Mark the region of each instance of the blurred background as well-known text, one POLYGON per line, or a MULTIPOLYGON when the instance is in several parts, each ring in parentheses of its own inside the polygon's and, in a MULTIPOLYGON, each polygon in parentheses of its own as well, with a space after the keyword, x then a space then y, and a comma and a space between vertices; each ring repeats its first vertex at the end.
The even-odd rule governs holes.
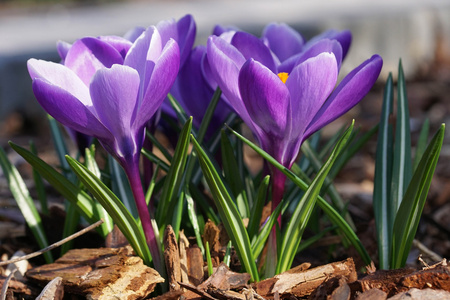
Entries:
MULTIPOLYGON (((197 44, 205 42, 215 24, 233 25, 259 36, 263 27, 270 22, 285 22, 297 29, 307 38, 327 29, 350 29, 353 34, 353 43, 340 74, 344 74, 375 53, 380 54, 385 61, 381 78, 385 78, 390 71, 396 73, 399 58, 402 58, 406 74, 410 77, 428 68, 437 61, 448 61, 450 54, 450 0, 382 0, 374 1, 352 0, 326 0, 322 1, 302 0, 283 0, 279 1, 265 0, 250 1, 222 0, 217 1, 197 0, 184 1, 172 0, 163 1, 77 0, 67 1, 45 0, 0 0, 0 125, 11 116, 19 116, 28 121, 43 115, 43 111, 39 108, 31 91, 31 82, 26 67, 26 62, 30 57, 58 61, 55 44, 59 39, 72 43, 75 39, 85 36, 112 35, 122 35, 134 26, 147 26, 155 24, 161 20, 172 18, 178 19, 188 13, 192 14, 197 24, 197 44)), ((0 131, 5 130, 3 125, 0 131)))

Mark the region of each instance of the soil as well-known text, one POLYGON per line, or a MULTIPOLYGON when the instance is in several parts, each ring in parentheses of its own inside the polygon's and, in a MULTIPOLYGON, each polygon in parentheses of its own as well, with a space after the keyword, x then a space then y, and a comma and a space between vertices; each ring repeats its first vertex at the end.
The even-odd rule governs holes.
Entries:
MULTIPOLYGON (((401 299, 401 293, 409 293, 408 299, 450 299, 450 270, 443 259, 450 256, 450 139, 446 137, 416 237, 416 242, 409 256, 406 269, 389 271, 376 271, 372 268, 365 269, 356 252, 351 248, 344 248, 338 236, 328 235, 305 250, 296 258, 295 265, 304 266, 293 270, 287 278, 292 279, 294 274, 300 274, 310 282, 305 272, 320 272, 321 268, 329 268, 331 263, 347 267, 330 266, 343 272, 325 272, 322 280, 305 294, 297 282, 291 283, 291 292, 274 291, 275 283, 281 282, 281 277, 252 286, 247 285, 217 288, 214 284, 202 284, 204 276, 190 274, 189 283, 182 283, 186 298, 235 299, 250 291, 253 298, 336 299, 401 299), (233 295, 230 288, 241 292, 233 295)), ((427 117, 430 121, 430 135, 434 134, 441 124, 450 121, 450 62, 448 57, 437 56, 435 61, 406 82, 410 107, 412 142, 415 146, 421 125, 427 117)), ((358 234, 376 264, 376 248, 372 198, 376 138, 374 136, 362 150, 353 157, 334 182, 343 198, 349 201, 348 209, 358 229, 358 234)), ((20 145, 27 145, 31 139, 35 142, 42 158, 53 165, 58 164, 45 123, 41 120, 31 120, 17 113, 11 115, 0 124, 0 145, 7 151, 10 158, 20 171, 35 198, 35 191, 31 183, 31 168, 7 146, 7 141, 11 140, 20 145)), ((8 189, 4 177, 0 177, 0 256, 4 261, 19 249, 28 254, 39 248, 26 228, 23 218, 8 189)), ((379 82, 362 102, 344 117, 325 130, 325 135, 354 118, 363 131, 372 128, 379 120, 384 82, 379 82)), ((61 197, 48 187, 51 202, 55 205, 50 218, 43 220, 51 243, 59 241, 64 217, 61 197)), ((34 299, 43 288, 29 277, 28 280, 11 281, 7 299, 34 299), (16 291, 13 298, 11 290, 16 291)), ((75 240, 74 248, 87 248, 98 249, 105 244, 94 232, 75 240)), ((114 250, 110 257, 120 256, 122 267, 133 255, 123 250, 114 250)), ((222 269, 219 281, 227 282, 238 275, 222 269)), ((30 260, 30 268, 44 267, 45 263, 41 257, 30 260)), ((161 298, 175 299, 180 296, 179 288, 161 298)), ((65 299, 74 299, 67 282, 63 280, 66 290, 65 299)), ((194 261, 198 254, 194 247, 187 256, 194 261)), ((203 267, 199 261, 191 265, 203 267)), ((5 276, 0 276, 0 283, 4 282, 5 276)), ((90 262, 90 271, 96 269, 90 262)), ((3 275, 6 267, 0 267, 3 275)), ((53 255, 59 256, 58 249, 53 255)), ((219 271, 218 258, 216 264, 219 271)))

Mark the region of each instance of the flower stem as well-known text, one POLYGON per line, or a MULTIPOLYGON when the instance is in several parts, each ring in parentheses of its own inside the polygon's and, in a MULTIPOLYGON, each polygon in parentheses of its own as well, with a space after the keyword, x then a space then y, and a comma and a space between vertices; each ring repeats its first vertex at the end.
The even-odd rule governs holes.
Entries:
POLYGON ((160 249, 159 248, 158 242, 156 239, 154 229, 153 230, 150 214, 146 202, 139 171, 138 165, 134 163, 134 166, 130 166, 125 170, 134 196, 136 205, 146 239, 147 244, 151 253, 155 269, 162 275, 165 274, 164 266, 160 249))
MULTIPOLYGON (((280 203, 283 197, 284 192, 285 188, 286 177, 284 173, 274 167, 271 168, 272 174, 272 213, 280 203)), ((278 219, 278 222, 281 226, 281 214, 278 219)))

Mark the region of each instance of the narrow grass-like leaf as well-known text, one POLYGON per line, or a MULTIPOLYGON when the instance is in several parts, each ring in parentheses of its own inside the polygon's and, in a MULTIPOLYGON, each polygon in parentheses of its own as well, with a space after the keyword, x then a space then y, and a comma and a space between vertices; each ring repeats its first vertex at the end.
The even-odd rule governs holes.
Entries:
POLYGON ((143 260, 145 264, 149 264, 151 260, 151 257, 142 228, 138 226, 133 216, 131 215, 123 204, 110 189, 103 184, 99 178, 98 178, 84 166, 73 158, 66 156, 66 158, 70 166, 80 180, 101 204, 109 214, 115 223, 119 228, 135 251, 143 260))
POLYGON ((231 239, 227 244, 226 250, 223 261, 224 263, 227 267, 230 267, 231 253, 231 245, 232 247, 231 239))
POLYGON ((207 262, 208 276, 211 276, 213 273, 213 268, 211 256, 209 245, 209 243, 210 242, 206 241, 206 254, 207 262))
POLYGON ((393 162, 392 189, 391 210, 395 216, 400 205, 405 193, 411 179, 412 173, 411 139, 410 128, 409 109, 406 91, 406 86, 404 74, 401 61, 399 62, 398 82, 398 87, 397 85, 398 93, 397 118, 395 132, 394 159, 393 162))
POLYGON ((255 237, 259 234, 258 233, 259 228, 263 210, 269 187, 270 181, 270 177, 268 174, 262 181, 258 189, 258 194, 257 192, 256 200, 253 204, 250 215, 249 222, 247 229, 250 239, 253 243, 255 237))
MULTIPOLYGON (((42 221, 27 188, 25 183, 14 165, 9 160, 4 149, 0 146, 0 166, 2 167, 4 175, 7 180, 10 190, 28 226, 31 230, 38 244, 42 248, 48 247, 48 242, 43 228, 42 221)), ((52 263, 53 259, 50 252, 44 252, 46 263, 52 263)))
POLYGON ((322 186, 328 173, 339 154, 346 144, 353 128, 353 123, 346 131, 336 145, 329 158, 324 164, 309 187, 306 191, 296 208, 291 218, 283 235, 281 250, 277 266, 277 273, 283 272, 289 269, 292 264, 303 234, 314 207, 322 186))
POLYGON ((195 150, 198 154, 198 158, 203 173, 213 196, 217 208, 224 226, 235 248, 239 258, 246 271, 250 274, 252 281, 258 281, 259 277, 255 261, 251 250, 250 241, 242 220, 233 200, 229 194, 219 175, 207 155, 193 136, 192 139, 195 150))
POLYGON ((214 112, 220 99, 222 92, 218 86, 210 102, 209 103, 204 115, 201 121, 200 127, 198 131, 197 141, 202 142, 206 134, 208 128, 213 117, 214 112))
POLYGON ((393 223, 395 216, 395 210, 391 211, 390 201, 392 201, 391 196, 392 169, 393 151, 393 130, 389 120, 393 110, 393 85, 392 74, 389 74, 385 87, 384 94, 381 117, 379 125, 378 139, 376 151, 375 174, 373 196, 373 202, 376 225, 379 257, 379 269, 389 269, 389 256, 390 254, 393 223))
POLYGON ((168 96, 169 101, 177 116, 177 118, 181 124, 185 124, 188 122, 189 118, 189 117, 183 108, 177 100, 170 94, 168 94, 167 98, 168 96))
POLYGON ((426 118, 422 126, 419 137, 416 147, 415 155, 414 156, 413 168, 414 172, 416 170, 419 163, 426 148, 429 134, 429 129, 430 125, 429 120, 430 119, 426 118))
MULTIPOLYGON (((168 161, 170 161, 172 160, 172 156, 169 152, 166 147, 161 144, 157 138, 148 131, 146 131, 146 135, 148 139, 149 138, 153 146, 157 148, 163 155, 168 161)), ((148 150, 143 148, 143 151, 150 153, 152 152, 148 150)))
POLYGON ((98 221, 93 213, 94 209, 94 200, 85 192, 75 185, 64 176, 46 163, 41 159, 33 154, 28 150, 10 142, 10 146, 20 155, 46 179, 64 198, 74 203, 83 217, 90 223, 94 223, 98 221))
POLYGON ((282 201, 272 213, 265 223, 261 230, 252 244, 252 252, 254 257, 258 257, 261 253, 271 232, 271 231, 274 226, 276 222, 278 217, 283 210, 285 210, 289 203, 284 198, 282 201))
POLYGON ((186 163, 188 149, 189 147, 189 139, 192 126, 192 118, 189 118, 185 124, 179 138, 173 157, 169 171, 165 180, 159 204, 156 213, 156 219, 157 223, 162 229, 166 227, 167 221, 173 219, 171 216, 174 211, 176 203, 176 196, 179 194, 186 163))
POLYGON ((248 201, 243 178, 239 176, 240 173, 233 149, 230 141, 228 137, 222 129, 221 134, 221 142, 222 162, 225 180, 226 180, 236 200, 237 206, 242 218, 248 218, 250 213, 249 212, 249 208, 248 201))
MULTIPOLYGON (((351 227, 355 230, 356 228, 352 219, 350 215, 346 210, 346 204, 340 196, 330 179, 326 177, 324 182, 324 186, 326 186, 327 192, 334 206, 344 217, 351 227)), ((307 140, 303 144, 301 149, 302 151, 310 161, 313 168, 317 173, 323 165, 318 155, 311 147, 307 140)), ((348 144, 344 145, 345 146, 348 144)))
POLYGON ((142 154, 148 159, 154 163, 159 165, 162 171, 168 173, 169 169, 170 169, 170 165, 154 154, 146 149, 143 148, 141 151, 142 154))
POLYGON ((198 221, 193 198, 191 196, 188 192, 186 192, 187 210, 188 216, 192 225, 195 235, 198 247, 200 248, 203 255, 205 254, 205 250, 204 248, 198 221))
MULTIPOLYGON (((94 213, 98 219, 102 219, 104 221, 100 227, 103 232, 104 237, 105 236, 110 233, 113 229, 114 225, 112 220, 105 209, 96 201, 94 203, 95 208, 94 213)), ((93 173, 97 178, 101 179, 101 173, 99 168, 95 160, 95 147, 93 144, 90 149, 86 149, 85 154, 85 162, 87 169, 93 173)))
POLYGON ((215 224, 218 225, 220 222, 220 220, 213 208, 213 206, 207 200, 200 190, 199 190, 197 186, 195 185, 190 184, 189 187, 189 191, 196 203, 198 208, 202 211, 206 218, 210 220, 215 224))
MULTIPOLYGON (((40 203, 41 207, 41 213, 47 215, 49 214, 49 212, 46 193, 45 191, 44 184, 42 178, 39 173, 34 167, 32 172, 33 174, 34 183, 37 191, 38 199, 40 203)), ((37 156, 37 150, 35 146, 34 142, 30 141, 30 150, 33 154, 37 156)))
MULTIPOLYGON (((322 197, 318 196, 317 203, 324 212, 328 217, 332 223, 338 227, 349 240, 361 256, 366 264, 370 264, 371 259, 366 250, 359 239, 356 234, 348 224, 332 206, 325 201, 322 197)), ((281 171, 295 184, 304 191, 308 190, 309 185, 302 179, 296 175, 290 170, 283 166, 267 153, 249 140, 244 137, 232 129, 228 127, 238 138, 242 140, 265 159, 272 164, 281 171)), ((302 171, 297 169, 296 171, 302 171)))
POLYGON ((391 268, 395 269, 404 267, 415 235, 417 230, 422 212, 428 193, 431 182, 439 157, 443 142, 445 130, 445 124, 442 124, 440 128, 433 138, 425 151, 413 176, 397 213, 394 224, 392 244, 391 268))

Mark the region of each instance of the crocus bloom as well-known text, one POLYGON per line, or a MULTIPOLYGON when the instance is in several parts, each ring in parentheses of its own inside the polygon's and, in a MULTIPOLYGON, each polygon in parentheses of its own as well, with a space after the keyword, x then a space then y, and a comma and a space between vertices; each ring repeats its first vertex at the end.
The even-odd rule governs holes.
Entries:
MULTIPOLYGON (((229 43, 220 37, 212 36, 208 39, 207 52, 209 62, 215 78, 232 107, 254 133, 263 149, 289 169, 293 164, 303 141, 313 133, 345 113, 363 98, 377 79, 382 65, 382 59, 376 55, 364 62, 345 77, 341 83, 335 88, 342 59, 342 45, 336 40, 322 39, 311 45, 296 58, 296 63, 289 73, 279 70, 283 65, 274 58, 269 48, 259 39, 245 32, 236 32, 229 43)), ((275 168, 272 168, 273 192, 273 209, 281 200, 284 189, 285 176, 275 168)))
MULTIPOLYGON (((193 116, 194 127, 199 128, 204 115, 209 104, 218 85, 210 74, 211 73, 206 54, 206 47, 201 45, 194 48, 191 52, 185 64, 180 70, 177 78, 171 92, 189 116, 193 116)), ((232 111, 228 105, 222 97, 219 101, 215 110, 206 134, 206 139, 208 139, 222 126, 228 116, 232 111)))
POLYGON ((157 269, 161 267, 159 263, 160 254, 151 225, 149 212, 146 204, 139 173, 139 158, 144 138, 145 126, 164 100, 174 81, 179 68, 180 55, 178 45, 173 39, 164 44, 156 27, 150 27, 128 48, 129 43, 119 39, 105 41, 100 38, 83 38, 74 43, 68 50, 64 60, 64 65, 33 59, 28 60, 28 69, 33 81, 33 91, 38 101, 47 112, 62 124, 80 132, 97 138, 102 145, 124 168, 131 185, 146 237, 157 269))

